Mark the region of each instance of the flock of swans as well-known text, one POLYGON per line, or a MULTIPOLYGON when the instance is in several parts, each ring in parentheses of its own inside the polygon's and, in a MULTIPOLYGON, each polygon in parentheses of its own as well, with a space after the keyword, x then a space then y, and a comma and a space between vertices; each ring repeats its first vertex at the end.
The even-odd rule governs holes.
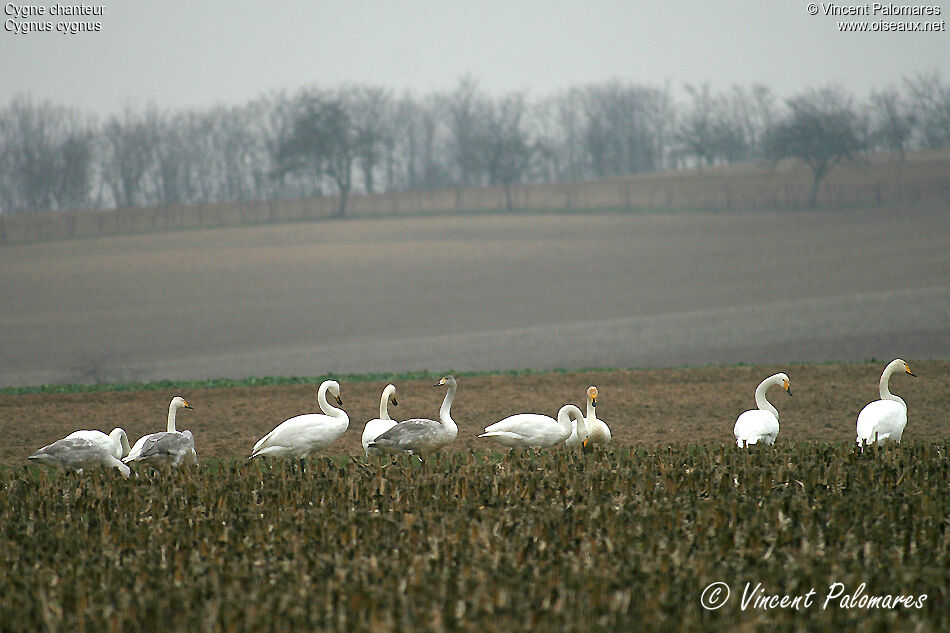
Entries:
MULTIPOLYGON (((179 409, 193 408, 180 396, 170 401, 166 431, 144 435, 130 448, 125 430, 116 427, 109 435, 99 431, 80 430, 36 451, 29 459, 47 465, 81 471, 89 466, 116 467, 125 478, 130 475, 129 463, 163 464, 177 466, 197 463, 194 438, 190 431, 176 431, 176 416, 179 409)), ((596 416, 597 388, 592 385, 587 391, 587 415, 573 404, 563 405, 555 418, 540 414, 524 413, 510 416, 486 427, 478 437, 490 439, 505 447, 513 449, 539 449, 565 445, 574 449, 591 444, 608 444, 611 440, 610 428, 596 416)), ((451 415, 451 408, 457 389, 457 380, 449 374, 434 386, 447 388, 437 419, 414 418, 399 422, 389 417, 388 404, 397 405, 395 385, 388 384, 382 392, 378 418, 368 421, 363 430, 361 442, 367 457, 394 454, 413 455, 421 459, 454 442, 459 430, 451 415)), ((339 407, 343 406, 339 382, 327 379, 319 386, 317 400, 322 413, 299 415, 284 421, 255 444, 249 457, 303 458, 330 445, 349 428, 349 417, 344 410, 329 403, 327 394, 331 394, 339 407)), ((880 379, 880 399, 865 406, 857 417, 857 443, 861 445, 877 442, 900 442, 907 419, 907 406, 903 400, 889 391, 889 379, 897 371, 914 376, 905 361, 896 359, 887 365, 880 379)), ((791 396, 789 377, 782 372, 764 379, 755 390, 756 409, 743 412, 736 421, 734 430, 737 446, 741 448, 756 444, 773 445, 779 432, 779 412, 765 397, 770 386, 781 386, 791 396)))

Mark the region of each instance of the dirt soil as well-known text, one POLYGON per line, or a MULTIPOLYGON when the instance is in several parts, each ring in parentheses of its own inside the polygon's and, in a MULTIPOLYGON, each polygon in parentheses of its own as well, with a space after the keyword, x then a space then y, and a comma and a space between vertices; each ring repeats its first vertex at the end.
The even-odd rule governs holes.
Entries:
MULTIPOLYGON (((779 441, 854 441, 856 414, 868 402, 878 398, 878 382, 883 363, 628 370, 539 374, 521 377, 487 376, 461 378, 452 413, 460 429, 454 450, 497 447, 494 443, 475 437, 486 425, 519 412, 539 412, 554 416, 561 405, 570 401, 584 408, 586 388, 595 384, 599 388, 598 417, 609 423, 616 445, 659 445, 677 443, 727 444, 732 441, 732 426, 739 413, 754 406, 754 391, 760 380, 781 370, 790 375, 793 398, 774 388, 768 396, 782 416, 779 441)), ((174 395, 184 396, 195 409, 179 411, 177 428, 193 430, 200 459, 246 457, 255 441, 287 417, 317 411, 315 385, 190 390, 185 392, 104 392, 81 394, 0 395, 0 427, 6 440, 0 447, 0 464, 21 466, 32 451, 78 429, 99 429, 107 432, 117 425, 126 430, 132 442, 143 434, 164 430, 168 402, 174 395)), ((903 438, 907 440, 946 440, 950 435, 950 361, 908 361, 917 378, 895 374, 890 389, 908 402, 909 421, 903 438)), ((343 437, 323 452, 329 455, 362 454, 360 438, 365 421, 377 417, 383 382, 342 383, 342 395, 351 423, 343 437)), ((393 418, 436 417, 444 390, 432 386, 432 381, 396 382, 399 406, 389 408, 393 418)))

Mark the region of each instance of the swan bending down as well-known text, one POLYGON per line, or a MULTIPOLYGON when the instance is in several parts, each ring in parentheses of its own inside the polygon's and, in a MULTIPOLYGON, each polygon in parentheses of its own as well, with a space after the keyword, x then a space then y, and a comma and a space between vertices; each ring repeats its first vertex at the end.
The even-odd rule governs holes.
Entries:
POLYGON ((587 429, 583 415, 579 408, 571 404, 565 404, 558 412, 556 420, 547 415, 535 414, 519 414, 508 417, 485 428, 485 432, 477 437, 490 438, 509 448, 546 448, 560 444, 572 436, 572 426, 577 435, 587 438, 587 429))
POLYGON ((397 424, 397 422, 391 418, 388 412, 388 405, 391 401, 394 407, 398 405, 395 395, 396 387, 390 383, 384 389, 381 396, 379 412, 379 418, 371 420, 367 422, 362 433, 361 442, 367 457, 371 455, 380 455, 385 454, 379 449, 368 445, 380 435, 397 424))
POLYGON ((890 376, 895 372, 902 371, 916 378, 903 359, 896 359, 887 365, 882 374, 879 385, 880 400, 874 401, 865 406, 858 415, 856 428, 857 432, 857 444, 872 444, 877 439, 883 442, 892 442, 899 443, 907 421, 907 407, 904 400, 890 392, 888 386, 890 376))
POLYGON ((578 435, 576 424, 575 424, 571 435, 565 443, 567 445, 572 448, 576 448, 580 446, 587 446, 588 443, 599 444, 608 444, 611 440, 611 433, 609 427, 602 421, 597 418, 595 410, 596 406, 596 399, 598 395, 598 389, 594 386, 590 386, 587 391, 587 413, 585 417, 587 432, 587 437, 583 438, 578 435))
POLYGON ((762 381, 755 391, 755 399, 758 409, 746 411, 739 416, 735 424, 734 433, 738 447, 760 443, 768 445, 773 444, 779 432, 779 414, 773 405, 767 400, 766 395, 768 388, 774 385, 781 385, 790 396, 792 395, 788 376, 783 373, 778 373, 762 381))
POLYGON ((116 427, 109 435, 97 430, 83 430, 75 431, 68 435, 63 439, 84 439, 92 442, 104 448, 117 459, 122 460, 131 450, 126 432, 121 428, 116 427))
MULTIPOLYGON (((74 470, 82 474, 84 468, 96 466, 114 467, 119 470, 123 477, 128 477, 131 469, 121 461, 111 452, 109 447, 99 441, 82 436, 74 437, 75 433, 42 448, 30 455, 29 459, 48 466, 56 466, 74 470)), ((76 433, 99 433, 90 431, 81 431, 76 433)), ((128 449, 128 442, 126 438, 124 447, 128 449)))
POLYGON ((262 438, 254 445, 250 458, 261 456, 269 456, 287 458, 302 458, 329 445, 345 432, 349 424, 349 419, 346 412, 329 404, 326 394, 329 390, 339 405, 343 406, 339 382, 332 380, 326 380, 319 386, 317 398, 322 414, 304 414, 287 419, 262 438))
POLYGON ((454 441, 458 433, 458 428, 451 416, 450 411, 457 389, 457 381, 452 375, 443 377, 434 387, 447 386, 447 390, 440 409, 440 420, 422 419, 409 419, 397 424, 377 437, 367 446, 388 453, 408 453, 422 457, 436 451, 454 441))
POLYGON ((166 431, 146 435, 138 439, 127 456, 122 460, 126 463, 138 461, 176 466, 183 464, 198 464, 193 435, 189 429, 179 433, 176 429, 176 418, 177 410, 181 408, 193 409, 183 398, 176 396, 171 401, 169 406, 166 431))

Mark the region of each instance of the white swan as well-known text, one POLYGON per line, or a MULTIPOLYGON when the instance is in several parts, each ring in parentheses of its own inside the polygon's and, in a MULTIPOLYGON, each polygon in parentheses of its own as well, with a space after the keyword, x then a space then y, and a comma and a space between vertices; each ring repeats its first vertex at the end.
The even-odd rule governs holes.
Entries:
POLYGON ((262 438, 254 445, 250 457, 269 456, 288 458, 302 458, 329 445, 347 430, 350 421, 346 412, 329 404, 326 395, 328 391, 336 400, 339 405, 343 406, 339 382, 332 380, 326 380, 319 386, 317 398, 322 414, 306 414, 287 419, 262 438))
MULTIPOLYGON (((113 467, 118 469, 123 477, 129 477, 130 469, 111 452, 109 447, 99 441, 80 436, 76 437, 68 436, 41 448, 27 458, 47 466, 56 466, 74 470, 82 474, 84 468, 99 466, 113 467)), ((79 433, 93 433, 87 430, 79 433)), ((125 444, 126 449, 128 445, 127 438, 125 444)))
POLYGON ((858 415, 856 428, 858 444, 870 444, 876 441, 900 443, 907 420, 907 407, 904 400, 890 392, 888 386, 890 376, 897 371, 902 371, 916 378, 903 359, 896 359, 887 365, 882 374, 879 385, 880 400, 874 401, 865 406, 858 415))
POLYGON ((783 373, 778 373, 763 380, 755 390, 755 399, 758 409, 746 411, 739 416, 735 424, 734 433, 738 447, 760 443, 768 445, 773 444, 779 432, 779 414, 773 405, 767 400, 766 395, 768 388, 774 385, 781 385, 791 397, 791 393, 788 375, 783 373))
POLYGON ((607 444, 611 442, 612 438, 610 430, 606 423, 596 417, 596 399, 598 395, 598 391, 595 386, 591 386, 587 391, 588 402, 587 403, 587 413, 585 419, 588 429, 588 435, 590 443, 597 444, 607 444))
POLYGON ((612 437, 609 427, 602 421, 597 418, 595 410, 596 406, 596 399, 598 395, 598 389, 594 386, 590 386, 587 391, 587 413, 585 417, 587 432, 587 437, 583 438, 578 435, 575 423, 571 435, 565 443, 572 448, 576 448, 579 446, 585 446, 589 443, 605 445, 611 441, 612 437))
POLYGON ((182 432, 176 431, 176 418, 177 410, 181 408, 193 409, 183 398, 176 396, 171 401, 169 406, 166 431, 146 435, 138 439, 127 456, 122 460, 126 463, 140 461, 177 466, 181 464, 197 464, 197 459, 193 434, 188 429, 182 432))
POLYGON ((84 439, 92 442, 104 448, 117 459, 122 460, 131 450, 126 432, 121 428, 115 428, 109 435, 97 430, 83 430, 75 431, 68 435, 63 439, 84 439))
POLYGON ((397 424, 377 437, 374 441, 369 443, 369 448, 375 448, 388 453, 409 453, 421 457, 436 451, 454 441, 458 433, 458 428, 451 416, 450 410, 457 390, 457 381, 452 375, 443 377, 434 387, 447 386, 447 391, 440 409, 440 421, 428 419, 409 419, 397 424))
POLYGON ((572 427, 581 429, 579 435, 587 437, 586 426, 582 412, 575 405, 565 404, 558 412, 556 420, 547 415, 537 414, 519 414, 508 417, 485 428, 485 432, 477 437, 490 438, 509 448, 547 448, 565 442, 572 433, 572 427))
POLYGON ((367 456, 384 454, 381 450, 377 448, 368 446, 370 443, 383 433, 397 424, 397 421, 392 420, 388 412, 388 405, 391 400, 393 406, 398 406, 395 394, 396 389, 394 385, 390 384, 384 388, 381 396, 379 412, 379 418, 371 420, 367 422, 362 433, 361 442, 367 456))

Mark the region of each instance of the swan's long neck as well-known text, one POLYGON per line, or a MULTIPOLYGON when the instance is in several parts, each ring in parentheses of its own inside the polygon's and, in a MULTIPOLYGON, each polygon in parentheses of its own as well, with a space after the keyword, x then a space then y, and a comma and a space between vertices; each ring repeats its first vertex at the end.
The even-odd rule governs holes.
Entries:
POLYGON ((758 409, 771 412, 778 421, 779 416, 778 412, 774 406, 767 400, 766 393, 768 388, 775 384, 779 384, 772 378, 769 378, 760 383, 755 392, 755 399, 758 409))
POLYGON ((578 437, 581 438, 587 437, 588 433, 586 422, 581 412, 576 406, 571 405, 567 405, 558 412, 558 417, 557 421, 562 433, 569 436, 576 428, 578 437))
POLYGON ((442 425, 457 432, 458 429, 456 424, 452 418, 450 412, 452 403, 456 394, 457 386, 454 382, 449 382, 447 390, 440 409, 440 421, 442 425))
POLYGON ((110 433, 110 437, 114 443, 120 447, 122 457, 126 456, 131 450, 127 435, 122 429, 117 428, 110 433))
POLYGON ((580 410, 577 411, 576 419, 577 437, 587 437, 589 434, 589 427, 587 421, 587 419, 594 419, 595 417, 594 409, 589 402, 588 405, 588 414, 589 418, 585 419, 580 413, 580 410))
POLYGON ((325 381, 318 390, 318 403, 321 410, 324 414, 334 417, 345 417, 347 414, 343 410, 333 406, 328 401, 326 396, 330 383, 325 381))
POLYGON ((585 421, 595 419, 596 415, 595 407, 592 400, 588 397, 587 408, 587 412, 585 421))
POLYGON ((169 407, 167 422, 167 432, 176 432, 176 415, 178 407, 176 403, 172 403, 169 407))
POLYGON ((889 391, 889 380, 892 374, 901 367, 901 363, 896 361, 889 364, 885 369, 881 376, 879 388, 880 396, 882 400, 892 400, 898 402, 906 409, 906 404, 900 397, 893 394, 889 391))
POLYGON ((388 404, 392 391, 388 388, 384 390, 381 398, 379 412, 379 419, 384 420, 392 420, 388 412, 388 404))

